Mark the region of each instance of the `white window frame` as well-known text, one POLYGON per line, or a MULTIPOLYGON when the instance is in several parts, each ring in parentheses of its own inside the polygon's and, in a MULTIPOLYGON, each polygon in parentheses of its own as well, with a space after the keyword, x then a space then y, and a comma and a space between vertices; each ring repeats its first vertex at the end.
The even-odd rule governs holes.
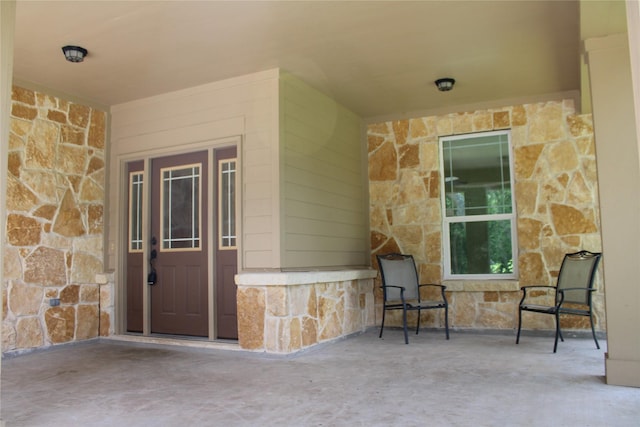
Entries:
POLYGON ((443 274, 445 280, 514 280, 518 278, 517 216, 515 199, 514 158, 512 148, 510 130, 499 130, 501 131, 481 132, 460 135, 444 136, 439 138, 440 169, 442 226, 442 240, 443 274), (509 159, 509 174, 511 194, 511 213, 507 214, 475 215, 457 216, 447 217, 446 204, 446 190, 443 141, 451 141, 493 135, 506 135, 507 139, 509 159), (451 261, 450 224, 465 222, 476 222, 497 221, 499 220, 509 220, 511 225, 511 240, 513 260, 513 272, 508 274, 451 274, 451 261))

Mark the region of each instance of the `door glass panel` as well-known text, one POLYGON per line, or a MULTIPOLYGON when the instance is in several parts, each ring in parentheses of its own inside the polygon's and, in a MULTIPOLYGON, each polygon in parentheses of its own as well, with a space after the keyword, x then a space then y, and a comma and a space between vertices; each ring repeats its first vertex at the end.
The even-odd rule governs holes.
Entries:
POLYGON ((220 222, 219 227, 219 245, 220 249, 236 249, 236 243, 235 205, 236 165, 236 159, 226 159, 219 162, 219 195, 219 213, 218 217, 220 222))
POLYGON ((129 178, 129 252, 142 252, 142 208, 143 176, 142 172, 131 172, 129 178))
POLYGON ((161 193, 162 243, 161 250, 167 251, 176 250, 200 250, 200 235, 201 226, 200 221, 201 192, 200 190, 201 164, 195 164, 161 169, 161 193))

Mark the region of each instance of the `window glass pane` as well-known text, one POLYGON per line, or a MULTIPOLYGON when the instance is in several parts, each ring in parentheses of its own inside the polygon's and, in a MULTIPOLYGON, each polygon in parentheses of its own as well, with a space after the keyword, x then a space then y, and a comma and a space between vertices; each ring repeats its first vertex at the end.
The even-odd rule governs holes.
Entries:
POLYGON ((130 174, 129 201, 129 248, 131 252, 142 251, 142 205, 143 177, 142 172, 134 172, 130 174))
POLYGON ((163 249, 195 249, 200 247, 200 180, 200 166, 182 168, 180 169, 164 169, 162 173, 162 192, 163 200, 162 204, 163 216, 163 249))
POLYGON ((222 160, 219 165, 220 181, 220 200, 219 204, 220 208, 219 216, 220 224, 220 233, 219 240, 221 248, 234 248, 236 244, 235 209, 235 184, 236 164, 235 160, 222 160))
POLYGON ((511 220, 499 220, 497 221, 460 222, 449 224, 450 258, 451 274, 513 274, 513 254, 511 241, 511 220))
POLYGON ((444 182, 447 216, 462 216, 511 213, 512 209, 511 196, 509 149, 507 134, 493 134, 486 136, 472 136, 468 138, 443 140, 442 146, 443 154, 444 182))

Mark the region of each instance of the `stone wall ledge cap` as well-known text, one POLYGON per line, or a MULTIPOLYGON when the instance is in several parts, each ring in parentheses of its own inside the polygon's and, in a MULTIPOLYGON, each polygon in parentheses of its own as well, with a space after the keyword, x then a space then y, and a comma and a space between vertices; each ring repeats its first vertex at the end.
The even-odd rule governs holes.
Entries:
POLYGON ((348 270, 319 271, 273 272, 248 272, 240 273, 235 276, 235 281, 237 285, 248 286, 282 286, 321 283, 365 279, 371 279, 377 277, 377 270, 373 269, 354 269, 348 270))

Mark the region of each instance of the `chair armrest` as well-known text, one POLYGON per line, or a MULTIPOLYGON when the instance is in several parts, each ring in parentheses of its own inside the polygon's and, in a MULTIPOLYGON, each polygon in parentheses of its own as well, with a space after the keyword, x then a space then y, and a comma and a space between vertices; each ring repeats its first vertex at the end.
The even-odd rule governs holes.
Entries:
POLYGON ((554 286, 542 285, 531 285, 527 286, 524 286, 520 288, 522 292, 522 297, 519 303, 521 307, 527 297, 527 294, 528 290, 539 289, 543 289, 548 291, 552 290, 556 290, 558 289, 554 286))
POLYGON ((446 285, 436 284, 419 284, 419 287, 428 286, 439 287, 444 290, 445 288, 446 290, 446 285))
POLYGON ((558 292, 563 293, 566 291, 572 291, 576 290, 583 291, 588 291, 592 292, 597 290, 596 289, 591 287, 590 288, 580 287, 577 287, 573 288, 563 288, 558 290, 558 292))

